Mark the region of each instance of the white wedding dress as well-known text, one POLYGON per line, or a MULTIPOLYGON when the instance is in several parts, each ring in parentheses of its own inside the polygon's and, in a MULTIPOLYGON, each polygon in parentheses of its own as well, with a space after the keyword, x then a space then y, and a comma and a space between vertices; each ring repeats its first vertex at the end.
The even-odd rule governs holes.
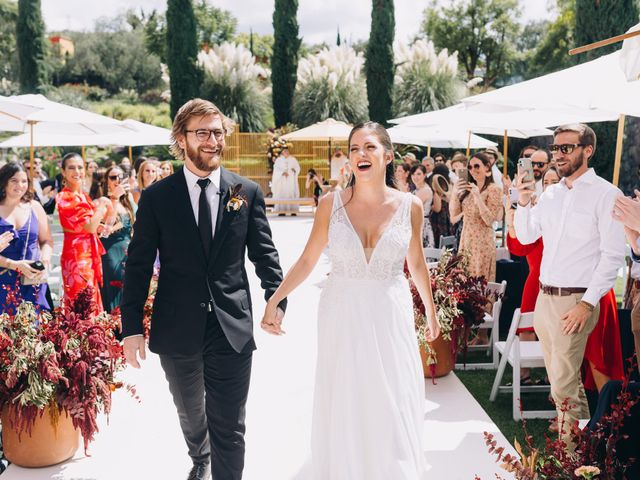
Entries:
POLYGON ((367 261, 364 248, 348 217, 339 192, 335 192, 329 228, 329 256, 333 266, 320 298, 318 321, 318 354, 312 432, 312 454, 311 463, 314 480, 422 480, 425 476, 425 460, 422 447, 422 434, 424 418, 424 380, 414 325, 412 299, 403 268, 411 236, 411 194, 406 194, 367 261))

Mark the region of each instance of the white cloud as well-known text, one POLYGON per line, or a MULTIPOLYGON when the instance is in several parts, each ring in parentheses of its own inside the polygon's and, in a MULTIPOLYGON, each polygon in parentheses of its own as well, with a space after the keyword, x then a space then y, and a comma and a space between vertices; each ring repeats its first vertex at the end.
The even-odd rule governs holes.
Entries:
MULTIPOLYGON (((338 25, 343 39, 354 41, 367 38, 370 30, 371 0, 299 0, 298 20, 301 34, 305 42, 312 44, 324 42, 331 44, 335 41, 338 25)), ((166 0, 42 0, 43 15, 48 30, 92 30, 96 19, 103 16, 113 16, 130 8, 148 11, 153 9, 166 10, 166 0)), ((252 31, 263 34, 272 33, 273 0, 208 0, 218 7, 231 11, 238 20, 238 30, 244 32, 252 31)), ((430 2, 426 0, 395 0, 396 37, 405 40, 413 36, 418 32, 422 18, 422 12, 430 2)), ((522 0, 523 21, 549 17, 547 2, 542 0, 522 0)))

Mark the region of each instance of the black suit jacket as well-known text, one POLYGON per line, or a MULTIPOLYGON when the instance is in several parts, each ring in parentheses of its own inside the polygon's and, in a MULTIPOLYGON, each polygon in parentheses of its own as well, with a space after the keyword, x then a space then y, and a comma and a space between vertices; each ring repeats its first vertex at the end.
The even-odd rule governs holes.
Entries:
POLYGON ((282 272, 266 216, 263 195, 257 184, 221 167, 220 190, 221 194, 214 236, 210 252, 205 254, 188 194, 186 180, 182 170, 145 189, 141 197, 126 262, 122 308, 123 337, 143 333, 143 309, 147 296, 157 251, 161 265, 157 292, 154 302, 149 345, 151 351, 163 354, 194 354, 202 349, 210 301, 229 343, 237 352, 255 348, 250 294, 245 264, 245 251, 254 265, 267 299, 272 295, 282 280, 282 272), (229 187, 241 184, 241 193, 248 202, 238 211, 227 211, 226 206, 230 198, 229 187))

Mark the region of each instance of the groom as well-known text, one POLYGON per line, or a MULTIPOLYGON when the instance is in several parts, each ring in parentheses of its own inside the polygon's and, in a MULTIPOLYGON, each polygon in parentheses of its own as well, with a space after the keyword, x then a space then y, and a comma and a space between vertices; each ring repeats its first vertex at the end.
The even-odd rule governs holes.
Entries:
MULTIPOLYGON (((244 459, 245 406, 248 392, 253 351, 256 347, 253 339, 251 301, 245 265, 245 250, 254 265, 267 299, 272 295, 282 280, 282 272, 265 212, 263 196, 258 185, 219 166, 232 124, 212 102, 193 98, 179 109, 172 128, 172 153, 185 163, 183 170, 147 188, 141 197, 126 264, 123 299, 121 306, 125 355, 128 363, 139 369, 138 357, 145 360, 145 342, 143 336, 143 311, 157 253, 161 264, 151 323, 149 349, 159 355, 178 414, 181 427, 193 465, 188 480, 209 479, 212 469, 215 480, 237 480, 242 478, 244 459)), ((281 322, 286 304, 282 301, 276 322, 281 322)))

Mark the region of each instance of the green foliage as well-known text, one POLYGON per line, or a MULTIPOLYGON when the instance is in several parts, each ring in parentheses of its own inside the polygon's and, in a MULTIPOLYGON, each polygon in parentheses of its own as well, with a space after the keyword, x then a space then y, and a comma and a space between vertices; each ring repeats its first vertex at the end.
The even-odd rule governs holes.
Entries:
POLYGON ((270 113, 269 109, 270 105, 268 93, 261 85, 261 79, 266 78, 268 74, 265 69, 256 65, 254 58, 244 46, 227 43, 212 48, 208 53, 201 52, 199 56, 200 65, 204 67, 204 80, 201 92, 201 96, 214 102, 219 109, 235 121, 242 132, 261 132, 266 130, 270 113))
POLYGON ((557 8, 558 12, 553 21, 548 24, 546 31, 533 51, 527 64, 528 68, 525 72, 524 78, 534 78, 539 76, 568 68, 575 64, 575 57, 568 56, 568 50, 575 45, 574 38, 575 16, 575 0, 558 0, 557 8))
POLYGON ((11 81, 17 80, 18 72, 17 44, 16 43, 16 30, 15 28, 18 15, 18 7, 15 0, 0 0, 0 79, 4 78, 11 81))
POLYGON ((465 94, 465 86, 457 77, 457 59, 455 55, 448 56, 448 51, 442 51, 437 55, 432 43, 419 40, 410 47, 399 47, 398 64, 394 89, 394 116, 398 117, 445 108, 454 104, 465 94))
POLYGON ((481 70, 485 88, 492 86, 496 81, 509 76, 516 57, 515 44, 522 29, 515 19, 519 17, 520 13, 517 0, 472 0, 468 1, 454 0, 449 7, 440 6, 434 1, 430 7, 425 10, 422 30, 438 49, 446 48, 450 51, 457 51, 459 60, 463 67, 468 81, 477 76, 481 70))
POLYGON ((271 58, 272 80, 272 102, 276 127, 290 123, 292 118, 292 101, 296 87, 298 58, 301 40, 298 36, 299 30, 297 20, 298 0, 275 0, 275 5, 273 15, 274 39, 273 54, 271 58))
POLYGON ((48 77, 46 69, 46 60, 47 50, 44 37, 45 28, 41 12, 41 0, 18 0, 18 15, 16 26, 17 47, 19 62, 19 77, 22 93, 39 93, 45 88, 48 82, 48 77))
POLYGON ((96 113, 112 117, 119 120, 132 119, 165 128, 171 128, 172 120, 169 114, 169 105, 165 103, 154 105, 146 105, 142 104, 134 105, 129 104, 113 99, 102 102, 91 102, 88 107, 96 113))
POLYGON ((273 52, 274 37, 271 35, 261 35, 254 33, 249 34, 241 32, 236 35, 233 41, 244 46, 249 49, 256 59, 257 63, 268 64, 270 63, 273 52))
POLYGON ((145 46, 149 52, 158 56, 163 64, 167 64, 167 58, 166 25, 166 16, 153 10, 149 16, 143 28, 145 46))
POLYGON ((198 51, 196 31, 196 22, 191 0, 168 0, 166 16, 167 24, 167 62, 170 78, 171 102, 171 117, 173 118, 182 105, 198 95, 202 81, 202 73, 197 67, 196 62, 198 51))
POLYGON ((394 77, 394 59, 393 44, 395 29, 394 4, 392 0, 373 0, 372 4, 371 25, 371 31, 365 55, 365 67, 370 119, 384 124, 392 116, 393 87, 394 77))
POLYGON ((76 32, 69 34, 75 46, 75 54, 59 64, 54 72, 54 85, 61 85, 67 83, 85 83, 102 88, 113 94, 117 93, 121 90, 134 90, 139 93, 163 86, 162 75, 159 57, 146 51, 144 44, 144 35, 141 29, 130 31, 105 31, 84 33, 76 32))
MULTIPOLYGON (((638 22, 638 8, 633 0, 620 0, 613 2, 609 2, 590 0, 575 0, 575 45, 584 45, 623 33, 638 22)), ((597 134, 598 146, 590 165, 594 167, 597 173, 607 179, 612 179, 617 131, 617 122, 603 122, 591 125, 597 134)), ((618 43, 578 55, 578 62, 582 62, 596 58, 616 50, 620 47, 618 43)))
POLYGON ((193 8, 197 25, 197 37, 198 45, 203 46, 211 46, 220 44, 233 38, 237 27, 237 20, 229 11, 208 5, 207 0, 202 0, 195 2, 193 8))

